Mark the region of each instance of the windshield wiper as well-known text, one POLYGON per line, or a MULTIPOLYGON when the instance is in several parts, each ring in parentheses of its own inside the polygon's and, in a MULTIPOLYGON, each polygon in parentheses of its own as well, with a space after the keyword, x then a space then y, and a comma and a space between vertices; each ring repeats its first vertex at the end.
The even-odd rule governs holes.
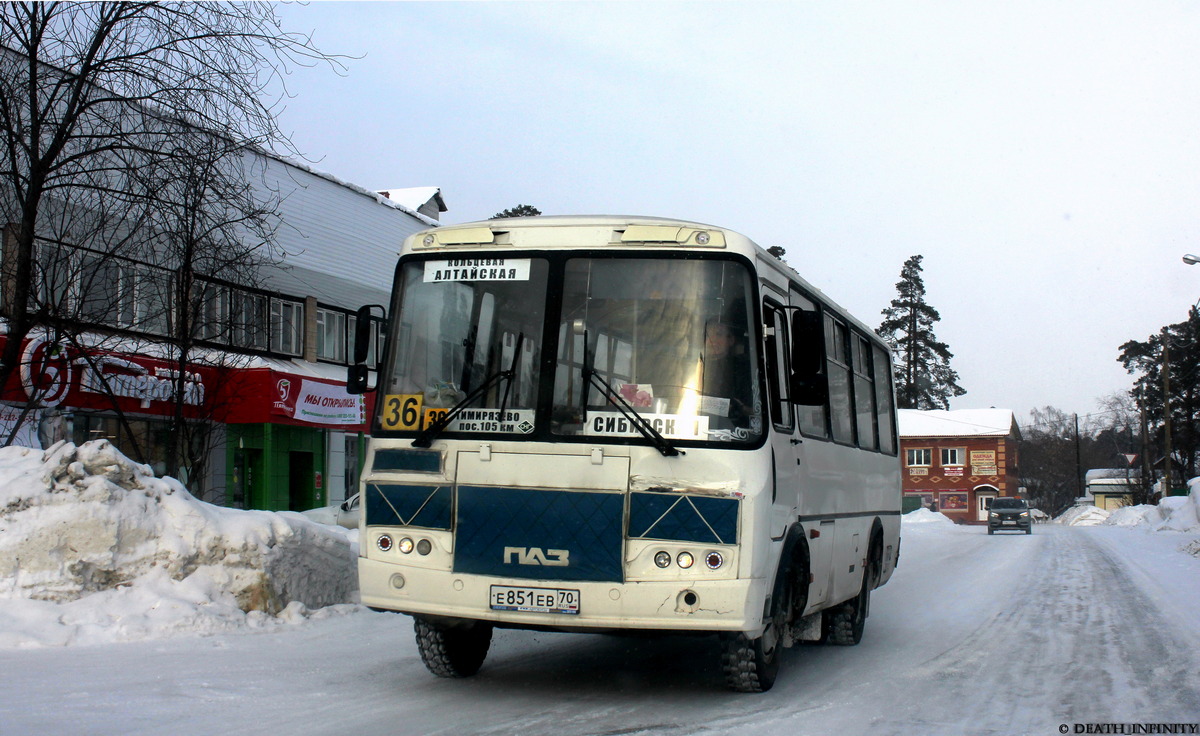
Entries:
POLYGON ((443 432, 456 417, 472 402, 501 380, 508 380, 498 415, 502 420, 504 414, 524 339, 523 332, 518 334, 515 345, 514 357, 509 369, 496 372, 487 377, 479 386, 470 392, 443 415, 420 432, 412 443, 412 447, 425 448, 430 447, 434 439, 443 432))
MULTIPOLYGON (((585 380, 615 405, 624 417, 664 456, 670 457, 687 454, 674 446, 658 431, 630 404, 599 377, 593 366, 587 340, 587 331, 584 329, 584 364, 581 372, 585 380)), ((585 408, 587 401, 586 388, 583 392, 585 408)))

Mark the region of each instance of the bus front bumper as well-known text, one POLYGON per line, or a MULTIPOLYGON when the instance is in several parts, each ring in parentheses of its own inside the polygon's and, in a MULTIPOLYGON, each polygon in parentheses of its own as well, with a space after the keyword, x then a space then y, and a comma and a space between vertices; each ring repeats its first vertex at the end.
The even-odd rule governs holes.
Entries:
POLYGON ((762 628, 763 606, 768 587, 762 579, 626 582, 542 581, 463 574, 410 567, 359 558, 359 578, 362 604, 372 608, 420 615, 490 621, 501 626, 577 630, 745 631, 756 635, 762 628), (547 613, 528 610, 495 610, 491 605, 492 586, 519 588, 578 590, 578 613, 547 613))

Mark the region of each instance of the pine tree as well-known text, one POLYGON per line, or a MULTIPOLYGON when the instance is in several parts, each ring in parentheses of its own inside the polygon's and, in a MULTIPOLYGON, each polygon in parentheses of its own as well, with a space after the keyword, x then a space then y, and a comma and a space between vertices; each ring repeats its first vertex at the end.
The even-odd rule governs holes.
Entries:
POLYGON ((494 215, 488 219, 498 219, 541 215, 542 211, 531 205, 520 204, 514 207, 506 209, 494 215))
POLYGON ((1200 454, 1200 386, 1195 379, 1200 372, 1200 310, 1192 306, 1185 321, 1164 326, 1160 331, 1143 342, 1131 340, 1121 346, 1118 359, 1128 372, 1137 376, 1132 395, 1137 397, 1153 424, 1150 437, 1160 448, 1165 446, 1166 408, 1170 407, 1170 420, 1172 453, 1183 466, 1187 477, 1193 477, 1197 471, 1197 459, 1200 454), (1164 364, 1167 368, 1166 382, 1163 375, 1164 364), (1164 401, 1165 386, 1170 388, 1164 401))
POLYGON ((885 318, 877 331, 891 345, 896 356, 896 381, 897 403, 900 408, 923 409, 948 409, 950 399, 967 393, 957 384, 958 375, 948 364, 953 355, 946 344, 937 340, 933 332, 933 325, 940 320, 940 313, 925 301, 925 288, 921 276, 923 255, 914 255, 905 262, 901 272, 901 279, 896 285, 898 295, 882 313, 885 318))

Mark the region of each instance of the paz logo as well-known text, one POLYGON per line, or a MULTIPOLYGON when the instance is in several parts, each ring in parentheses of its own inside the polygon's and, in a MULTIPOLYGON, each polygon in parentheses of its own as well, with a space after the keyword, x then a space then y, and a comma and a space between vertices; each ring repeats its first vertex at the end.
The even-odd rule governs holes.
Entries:
POLYGON ((569 566, 569 551, 557 549, 544 550, 534 547, 529 548, 521 547, 504 547, 503 554, 503 564, 510 564, 552 566, 569 566))
POLYGON ((277 383, 277 391, 281 401, 287 401, 290 391, 290 380, 285 378, 279 380, 277 383))

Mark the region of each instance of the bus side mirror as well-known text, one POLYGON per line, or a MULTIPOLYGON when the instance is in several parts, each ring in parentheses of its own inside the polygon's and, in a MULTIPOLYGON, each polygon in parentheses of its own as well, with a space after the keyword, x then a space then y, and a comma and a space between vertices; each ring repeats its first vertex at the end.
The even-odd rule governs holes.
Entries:
POLYGON ((792 403, 809 406, 822 406, 828 401, 828 388, 827 379, 823 371, 824 362, 823 349, 824 338, 822 317, 819 312, 798 310, 792 314, 791 370, 789 378, 789 395, 792 403))
POLYGON ((378 370, 378 358, 375 365, 368 364, 372 354, 372 349, 377 340, 378 331, 377 324, 385 320, 386 312, 381 305, 364 305, 357 310, 353 346, 353 363, 348 367, 347 380, 347 392, 351 394, 364 394, 372 388, 369 384, 370 370, 378 370), (374 310, 378 310, 380 314, 377 318, 374 314, 374 310))
POLYGON ((356 317, 353 357, 353 364, 366 364, 371 352, 371 348, 377 334, 376 324, 385 318, 386 313, 382 305, 364 305, 357 310, 356 317), (377 309, 380 313, 380 317, 375 317, 373 313, 377 309))
POLYGON ((363 394, 370 390, 369 381, 369 371, 368 366, 361 364, 356 364, 348 367, 347 381, 347 385, 346 389, 348 394, 363 394))

